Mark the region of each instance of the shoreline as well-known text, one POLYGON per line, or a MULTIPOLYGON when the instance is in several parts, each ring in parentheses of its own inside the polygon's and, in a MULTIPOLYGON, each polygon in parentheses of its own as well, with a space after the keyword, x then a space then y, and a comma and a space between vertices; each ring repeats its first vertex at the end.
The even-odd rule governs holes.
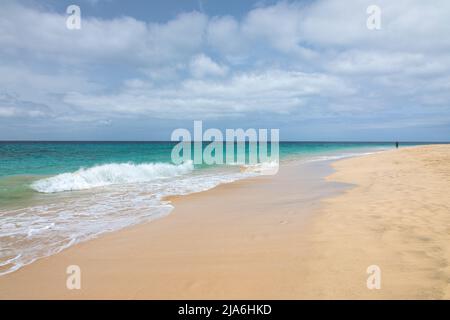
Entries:
MULTIPOLYGON (((207 191, 172 198, 175 209, 168 215, 150 222, 128 227, 73 246, 55 255, 44 258, 0 278, 0 299, 24 298, 29 299, 85 299, 106 298, 200 299, 205 297, 218 298, 251 298, 258 294, 261 298, 274 298, 273 288, 284 282, 284 275, 279 268, 279 264, 287 254, 292 258, 298 259, 297 247, 285 246, 285 239, 302 243, 304 232, 296 232, 304 228, 313 211, 312 207, 319 205, 321 199, 340 190, 340 185, 326 182, 324 178, 333 171, 326 161, 306 164, 290 163, 281 167, 278 175, 254 177, 220 185, 207 191), (67 276, 65 272, 68 265, 80 265, 83 281, 82 290, 67 290, 65 286, 67 276), (152 286, 140 294, 141 278, 145 279, 152 286), (271 281, 261 284, 260 278, 273 277, 271 281), (297 185, 299 177, 307 180, 304 185, 297 185), (240 283, 247 283, 247 290, 240 290, 240 283), (303 208, 298 208, 298 202, 306 204, 303 208), (188 267, 190 272, 186 271, 181 265, 188 267), (47 288, 44 292, 39 288, 43 286, 47 288), (114 279, 113 283, 108 283, 108 279, 114 279), (298 173, 293 172, 300 168, 298 173)), ((287 293, 283 294, 279 287, 279 298, 288 298, 294 289, 291 284, 285 282, 287 293)))
POLYGON ((309 280, 307 285, 314 298, 327 299, 450 299, 450 200, 447 193, 450 188, 450 144, 401 148, 362 158, 355 158, 338 161, 332 165, 336 172, 326 178, 330 182, 351 183, 352 187, 339 196, 327 198, 323 202, 324 206, 309 230, 311 237, 311 247, 315 254, 311 258, 316 271, 309 280), (366 284, 369 275, 367 269, 374 265, 378 266, 381 272, 381 289, 368 290, 366 284))
POLYGON ((324 162, 280 167, 279 175, 252 178, 221 185, 207 191, 173 198, 175 209, 166 217, 103 235, 96 239, 81 243, 0 278, 0 299, 310 299, 344 299, 449 298, 449 216, 450 205, 444 196, 450 174, 445 161, 450 159, 450 145, 437 145, 405 148, 331 162, 334 171, 324 162), (382 270, 382 290, 369 290, 365 287, 367 276, 366 267, 378 263, 382 270), (82 274, 82 290, 66 290, 66 267, 79 264, 82 274), (421 190, 416 190, 419 176, 424 185, 421 190), (421 200, 413 202, 416 191, 421 200), (402 216, 401 212, 410 212, 408 217, 402 216))

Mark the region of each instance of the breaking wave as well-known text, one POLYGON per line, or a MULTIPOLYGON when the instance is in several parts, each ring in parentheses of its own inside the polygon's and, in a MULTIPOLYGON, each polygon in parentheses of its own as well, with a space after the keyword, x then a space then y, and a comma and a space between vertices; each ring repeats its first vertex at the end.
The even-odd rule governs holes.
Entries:
POLYGON ((176 165, 161 163, 147 163, 143 164, 123 163, 115 163, 95 166, 87 169, 82 168, 72 173, 64 173, 48 178, 35 181, 31 186, 34 190, 44 193, 54 193, 58 192, 82 190, 118 184, 134 183, 141 182, 149 182, 157 179, 168 178, 186 174, 191 172, 195 169, 191 160, 180 165, 176 165))

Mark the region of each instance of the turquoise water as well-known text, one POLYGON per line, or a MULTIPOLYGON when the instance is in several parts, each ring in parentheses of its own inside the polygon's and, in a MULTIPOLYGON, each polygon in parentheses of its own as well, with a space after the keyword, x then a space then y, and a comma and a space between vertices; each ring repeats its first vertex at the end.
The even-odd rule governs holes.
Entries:
MULTIPOLYGON (((0 249, 0 275, 11 272, 41 257, 56 253, 76 243, 90 239, 102 233, 117 230, 127 226, 151 220, 168 214, 173 207, 163 199, 171 195, 180 195, 207 190, 221 184, 262 174, 266 168, 273 168, 273 161, 256 165, 216 165, 194 164, 191 160, 175 166, 171 160, 171 152, 176 143, 164 142, 0 142, 0 249)), ((289 160, 316 161, 342 158, 395 147, 392 143, 333 143, 283 142, 279 144, 280 165, 289 160)))
MULTIPOLYGON (((50 175, 73 171, 98 165, 112 163, 123 163, 132 162, 138 164, 155 162, 171 163, 171 150, 176 143, 168 142, 19 142, 0 142, 0 177, 19 175, 50 175)), ((352 150, 364 148, 388 148, 393 147, 393 143, 335 143, 329 142, 325 143, 309 142, 280 142, 280 158, 295 155, 304 156, 344 150, 352 150)))
MULTIPOLYGON (((161 163, 172 164, 171 151, 177 142, 0 142, 0 208, 15 208, 43 201, 51 196, 44 197, 32 186, 35 181, 60 174, 76 172, 82 168, 86 169, 104 165, 132 163, 136 165, 161 163)), ((281 142, 279 146, 279 155, 281 160, 292 158, 305 158, 317 156, 328 156, 379 149, 392 148, 394 143, 356 143, 322 142, 281 142)), ((134 182, 132 177, 125 176, 122 180, 120 176, 108 177, 106 172, 101 172, 108 185, 124 182, 134 182)), ((80 189, 77 185, 65 185, 65 187, 48 189, 54 191, 70 191, 80 189)), ((211 167, 203 164, 193 166, 196 170, 211 169, 211 167)), ((248 144, 246 144, 246 151, 248 160, 248 144)), ((125 168, 115 168, 117 172, 125 168)), ((101 182, 94 186, 104 186, 101 182)), ((147 180, 152 180, 151 174, 147 180)), ((224 155, 227 150, 224 146, 224 155)), ((206 142, 202 148, 206 148, 206 142)), ((87 189, 84 185, 83 189, 87 189)))
MULTIPOLYGON (((69 172, 74 172, 82 168, 89 168, 101 165, 131 163, 135 164, 156 163, 171 163, 171 152, 176 143, 172 142, 0 142, 0 209, 6 205, 13 205, 23 200, 31 198, 36 190, 30 188, 32 182, 46 177, 69 172)), ((282 142, 279 147, 281 159, 298 156, 305 157, 323 154, 331 154, 345 151, 375 148, 391 148, 393 143, 331 143, 295 142, 282 142)), ((195 169, 206 169, 207 165, 195 165, 195 169)), ((248 144, 246 150, 248 154, 248 144)))

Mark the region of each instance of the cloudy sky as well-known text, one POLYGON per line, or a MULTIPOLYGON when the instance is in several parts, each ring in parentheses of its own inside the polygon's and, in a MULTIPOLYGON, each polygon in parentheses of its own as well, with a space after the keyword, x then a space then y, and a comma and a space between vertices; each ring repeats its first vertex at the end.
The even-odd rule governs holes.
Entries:
POLYGON ((284 1, 206 0, 127 1, 117 0, 77 0, 18 1, 2 0, 0 11, 0 140, 169 140, 172 130, 179 127, 192 128, 193 120, 204 120, 204 127, 231 128, 279 128, 281 140, 394 140, 437 141, 450 140, 450 0, 351 0, 284 1), (81 30, 68 30, 66 8, 72 4, 81 6, 81 30), (367 29, 367 7, 374 4, 381 8, 381 30, 367 29))

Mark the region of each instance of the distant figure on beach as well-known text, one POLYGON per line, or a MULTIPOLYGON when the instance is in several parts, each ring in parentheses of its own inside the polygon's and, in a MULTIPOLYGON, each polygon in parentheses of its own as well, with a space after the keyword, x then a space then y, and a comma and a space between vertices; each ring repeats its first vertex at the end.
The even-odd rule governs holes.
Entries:
POLYGON ((399 146, 399 142, 394 143, 396 144, 396 145, 397 150, 399 146))

